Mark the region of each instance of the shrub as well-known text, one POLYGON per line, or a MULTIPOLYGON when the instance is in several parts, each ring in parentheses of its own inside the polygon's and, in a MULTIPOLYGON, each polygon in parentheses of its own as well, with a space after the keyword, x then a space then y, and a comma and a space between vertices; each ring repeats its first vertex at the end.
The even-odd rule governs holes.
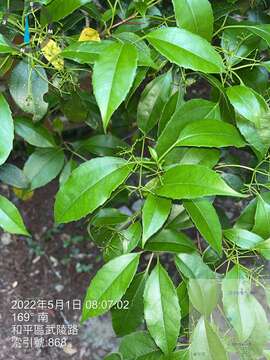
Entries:
MULTIPOLYGON (((270 135, 268 99, 268 84, 270 29, 266 1, 238 1, 178 0, 160 2, 152 0, 122 1, 95 1, 43 0, 36 3, 12 1, 10 7, 1 4, 0 71, 5 87, 0 96, 0 179, 22 196, 59 177, 59 188, 55 201, 55 221, 60 224, 85 219, 91 240, 102 249, 105 264, 91 281, 84 302, 81 321, 111 311, 115 335, 123 337, 118 354, 108 355, 107 359, 182 359, 186 358, 227 359, 229 353, 237 352, 242 356, 247 345, 249 356, 269 356, 267 349, 267 314, 249 288, 254 284, 267 291, 261 266, 270 256, 270 220, 269 157, 270 135), (9 158, 14 143, 29 155, 22 170, 13 164, 9 158), (233 327, 233 341, 224 335, 213 319, 216 311, 233 327), (220 302, 219 289, 223 294, 220 302)), ((8 199, 0 196, 0 224, 5 231, 29 236, 18 211, 8 199)))

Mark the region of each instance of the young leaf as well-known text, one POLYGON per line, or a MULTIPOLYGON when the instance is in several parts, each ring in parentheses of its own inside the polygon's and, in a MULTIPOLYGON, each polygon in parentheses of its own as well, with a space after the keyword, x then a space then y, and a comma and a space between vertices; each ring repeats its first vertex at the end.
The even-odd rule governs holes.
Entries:
POLYGON ((262 197, 258 197, 256 210, 255 217, 255 221, 254 226, 252 230, 254 232, 263 238, 267 238, 270 237, 270 206, 262 197))
POLYGON ((123 307, 119 309, 117 306, 113 307, 111 311, 112 317, 112 321, 114 330, 117 336, 123 336, 134 332, 143 321, 143 296, 145 285, 146 279, 147 277, 145 273, 140 273, 135 276, 123 298, 121 300, 123 307))
POLYGON ((220 222, 218 216, 214 207, 211 202, 205 199, 200 199, 196 200, 187 200, 182 203, 189 214, 196 227, 208 243, 220 254, 222 253, 222 230, 220 222))
POLYGON ((224 231, 224 236, 239 247, 246 250, 253 249, 260 243, 263 242, 264 239, 258 235, 254 233, 244 229, 237 228, 233 228, 224 231))
POLYGON ((159 156, 161 156, 168 152, 171 149, 176 146, 178 140, 182 130, 189 124, 200 120, 207 119, 219 120, 221 119, 219 107, 218 103, 214 103, 206 100, 200 99, 194 99, 185 103, 177 109, 170 120, 167 124, 157 141, 156 150, 159 156))
POLYGON ((21 117, 17 117, 14 124, 15 126, 15 133, 23 138, 25 141, 34 146, 39 147, 47 148, 52 147, 56 147, 56 144, 54 138, 46 128, 41 126, 42 125, 35 124, 29 119, 21 117))
POLYGON ((136 47, 130 44, 112 43, 100 56, 94 65, 93 76, 93 84, 94 92, 102 117, 104 130, 106 130, 107 126, 112 115, 126 97, 131 87, 136 74, 137 60, 137 51, 136 47))
POLYGON ((14 128, 13 121, 10 109, 8 104, 6 100, 2 94, 0 92, 0 118, 1 122, 0 131, 0 165, 1 165, 5 162, 9 155, 11 151, 13 146, 14 132, 14 128))
POLYGON ((148 239, 154 234, 163 226, 169 215, 171 208, 171 201, 167 199, 163 199, 151 194, 148 194, 147 198, 143 207, 142 214, 143 232, 142 245, 144 246, 148 239))
POLYGON ((158 122, 161 117, 163 109, 170 95, 171 89, 172 79, 172 75, 170 71, 164 74, 157 77, 151 82, 147 85, 142 94, 138 105, 137 118, 137 122, 139 127, 144 133, 148 133, 158 122))
POLYGON ((162 353, 153 340, 149 333, 145 331, 139 331, 128 335, 123 338, 121 342, 119 347, 119 351, 122 355, 124 360, 159 360, 162 355, 162 353))
POLYGON ((125 293, 131 282, 136 272, 138 266, 140 254, 135 253, 120 256, 105 264, 97 273, 91 282, 86 295, 84 302, 81 321, 83 322, 89 318, 101 315, 106 312, 120 300, 125 293))
POLYGON ((146 250, 162 252, 171 252, 176 253, 185 252, 185 253, 189 252, 193 252, 196 248, 194 244, 184 233, 170 229, 164 229, 147 241, 145 248, 146 250))
POLYGON ((224 71, 224 65, 220 56, 207 40, 186 30, 172 27, 167 28, 162 28, 149 33, 146 37, 149 42, 164 56, 171 62, 179 66, 197 71, 201 71, 205 73, 220 73, 224 71))
POLYGON ((92 212, 105 202, 109 198, 111 194, 128 176, 132 170, 133 166, 123 159, 111 157, 104 157, 102 158, 96 158, 84 163, 74 170, 68 180, 60 189, 56 196, 55 207, 55 218, 58 223, 63 223, 77 220, 92 212))
POLYGON ((0 196, 0 227, 1 227, 6 231, 13 234, 25 235, 29 235, 29 234, 25 227, 22 219, 16 207, 7 199, 1 195, 0 196))
POLYGON ((48 91, 48 83, 47 76, 45 70, 41 66, 37 65, 33 68, 31 64, 23 60, 24 61, 19 62, 13 70, 10 78, 9 87, 10 92, 13 99, 20 109, 27 113, 33 114, 33 120, 38 121, 42 119, 46 113, 48 108, 48 104, 44 100, 44 96, 48 91))
POLYGON ((173 199, 194 199, 205 196, 219 195, 243 197, 243 195, 230 188, 221 178, 216 172, 204 166, 198 165, 176 165, 165 172, 165 173, 162 177, 162 185, 158 186, 155 191, 157 195, 167 197, 173 199))
POLYGON ((228 360, 228 356, 223 344, 218 335, 213 329, 212 327, 205 318, 201 317, 196 326, 193 332, 192 337, 191 347, 190 354, 195 359, 197 354, 203 354, 203 358, 207 359, 211 359, 228 360))
POLYGON ((147 280, 144 295, 144 311, 147 327, 151 335, 160 349, 166 354, 170 353, 175 348, 180 329, 181 312, 175 287, 164 268, 158 263, 147 280))
POLYGON ((45 185, 56 177, 60 172, 64 165, 64 152, 60 149, 44 148, 46 149, 39 149, 32 153, 26 162, 23 171, 25 176, 29 179, 30 183, 30 189, 32 190, 40 187, 45 185))
POLYGON ((214 20, 213 13, 211 6, 208 0, 173 0, 174 10, 177 23, 178 26, 202 37, 209 41, 211 40, 213 31, 213 24, 214 20))
POLYGON ((229 146, 242 147, 246 145, 246 144, 242 137, 236 128, 232 125, 221 121, 211 120, 201 120, 188 124, 181 132, 178 140, 175 146, 185 146, 208 147, 225 147, 229 146))

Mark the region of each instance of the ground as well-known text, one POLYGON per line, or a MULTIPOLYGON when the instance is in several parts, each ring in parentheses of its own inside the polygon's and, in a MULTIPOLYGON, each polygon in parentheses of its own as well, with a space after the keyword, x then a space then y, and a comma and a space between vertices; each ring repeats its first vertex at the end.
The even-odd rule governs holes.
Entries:
MULTIPOLYGON (((98 248, 89 241, 84 224, 72 224, 59 228, 55 227, 53 221, 53 208, 54 196, 57 189, 56 182, 36 191, 32 199, 24 202, 19 200, 5 186, 0 189, 1 194, 7 195, 18 207, 33 238, 27 242, 26 238, 2 233, 0 235, 0 355, 0 360, 28 360, 37 359, 41 360, 58 359, 94 360, 103 359, 104 355, 116 348, 117 340, 114 335, 109 317, 98 318, 90 320, 84 325, 79 327, 79 334, 69 337, 67 346, 63 348, 52 347, 29 349, 17 349, 12 346, 12 325, 14 325, 14 313, 18 315, 21 311, 11 309, 14 304, 13 300, 20 299, 42 299, 51 300, 62 299, 66 302, 69 300, 78 299, 82 300, 90 280, 101 265, 102 259, 98 248)), ((49 311, 49 324, 79 324, 80 310, 66 309, 49 311)), ((24 324, 36 324, 38 314, 34 314, 33 319, 24 324)))

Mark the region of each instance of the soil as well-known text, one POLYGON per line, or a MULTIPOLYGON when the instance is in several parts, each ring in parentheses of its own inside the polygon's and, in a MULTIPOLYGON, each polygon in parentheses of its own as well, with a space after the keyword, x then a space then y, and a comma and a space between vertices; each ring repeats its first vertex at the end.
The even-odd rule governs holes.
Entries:
MULTIPOLYGON (((37 359, 41 360, 58 359, 94 360, 103 359, 104 355, 115 349, 117 345, 117 340, 114 335, 109 317, 96 318, 88 321, 83 325, 79 325, 80 310, 72 309, 73 299, 83 300, 88 285, 91 279, 101 265, 102 261, 100 250, 89 241, 85 228, 85 224, 79 223, 72 223, 65 226, 55 227, 53 220, 53 210, 54 196, 57 190, 57 184, 53 182, 47 186, 36 191, 31 199, 23 202, 14 196, 7 187, 1 187, 0 192, 14 202, 21 212, 27 227, 32 236, 31 240, 18 236, 0 233, 0 353, 0 360, 28 360, 37 359), (63 347, 52 346, 25 348, 15 348, 12 331, 14 324, 33 325, 37 323, 39 309, 33 312, 29 321, 19 322, 20 313, 29 313, 29 310, 16 310, 12 309, 18 299, 52 300, 63 299, 66 305, 63 310, 59 309, 47 310, 48 317, 46 325, 78 325, 78 331, 78 335, 68 336, 67 345, 63 347)), ((51 335, 46 335, 47 340, 51 335)))

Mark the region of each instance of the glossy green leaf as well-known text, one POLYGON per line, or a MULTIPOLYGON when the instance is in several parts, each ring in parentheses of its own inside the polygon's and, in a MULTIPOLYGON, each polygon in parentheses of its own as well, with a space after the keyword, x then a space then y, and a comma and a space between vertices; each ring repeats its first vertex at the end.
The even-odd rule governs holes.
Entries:
POLYGON ((14 132, 13 117, 12 119, 11 111, 7 102, 3 95, 0 92, 0 119, 1 123, 0 132, 0 165, 4 163, 8 157, 11 151, 13 146, 14 132))
POLYGON ((178 140, 175 146, 186 146, 209 147, 225 147, 230 146, 241 147, 245 146, 245 142, 240 134, 236 128, 232 125, 224 122, 214 120, 210 120, 201 120, 188 124, 181 132, 178 140))
POLYGON ((122 241, 123 251, 125 253, 132 252, 130 251, 134 250, 141 240, 142 232, 142 228, 140 222, 136 222, 132 224, 126 229, 121 231, 120 233, 122 237, 122 241))
POLYGON ((176 164, 194 164, 206 166, 212 168, 218 163, 221 154, 219 150, 215 149, 193 148, 174 148, 165 158, 165 166, 176 164))
POLYGON ((68 180, 60 189, 56 196, 55 209, 55 217, 57 222, 60 223, 68 222, 79 219, 94 211, 108 199, 113 191, 127 178, 131 171, 133 166, 123 159, 111 157, 104 157, 90 160, 84 163, 74 170, 68 180))
POLYGON ((172 207, 171 212, 166 225, 166 228, 172 229, 178 231, 183 229, 187 229, 192 227, 193 225, 191 220, 183 205, 175 204, 173 204, 172 207))
POLYGON ((122 360, 122 357, 120 353, 112 353, 108 355, 103 359, 106 360, 122 360))
POLYGON ((95 215, 90 224, 97 227, 102 226, 111 225, 115 225, 123 223, 128 220, 128 215, 124 214, 117 209, 113 208, 103 208, 98 211, 95 215))
POLYGON ((159 263, 152 271, 146 283, 144 295, 144 311, 147 327, 151 335, 160 349, 166 354, 170 352, 175 348, 180 329, 181 312, 175 287, 164 268, 159 263))
POLYGON ((29 187, 29 181, 26 177, 22 170, 13 164, 5 163, 0 168, 0 180, 4 183, 13 186, 17 188, 25 189, 29 187))
POLYGON ((243 197, 243 195, 235 191, 226 184, 216 172, 204 166, 198 165, 178 165, 167 170, 161 179, 162 185, 158 186, 155 191, 156 195, 167 197, 173 199, 194 199, 205 196, 219 195, 243 197))
POLYGON ((143 321, 143 295, 145 286, 146 278, 145 272, 135 275, 135 276, 128 289, 121 301, 123 305, 118 308, 116 306, 111 310, 112 316, 112 321, 114 330, 117 336, 123 336, 134 332, 143 321))
POLYGON ((32 68, 31 64, 24 61, 19 62, 13 70, 10 78, 9 87, 10 92, 13 99, 20 109, 27 113, 32 114, 34 121, 38 121, 42 119, 46 113, 48 109, 48 103, 45 102, 43 97, 48 91, 48 82, 46 73, 43 67, 36 65, 32 68))
POLYGON ((78 163, 72 159, 70 159, 65 165, 63 168, 59 177, 59 181, 60 185, 63 185, 67 180, 71 174, 74 169, 78 166, 78 163))
POLYGON ((56 144, 54 138, 46 128, 38 124, 33 124, 33 122, 29 119, 21 117, 17 117, 14 122, 15 128, 15 133, 23 138, 25 141, 34 146, 39 147, 47 148, 52 147, 56 147, 56 144))
POLYGON ((116 110, 126 97, 131 87, 136 74, 137 60, 137 50, 133 45, 129 44, 114 43, 107 48, 106 52, 102 53, 94 66, 93 77, 93 84, 94 92, 98 105, 100 109, 103 122, 104 129, 106 129, 110 119, 115 110, 116 110))
POLYGON ((47 6, 43 6, 41 12, 41 25, 43 26, 60 20, 64 18, 75 11, 75 10, 84 5, 90 2, 90 0, 71 0, 73 1, 65 0, 52 0, 47 6))
POLYGON ((64 49, 60 54, 64 58, 83 64, 93 64, 98 59, 100 54, 107 51, 108 46, 112 45, 114 43, 108 40, 103 40, 99 42, 95 41, 83 41, 85 42, 78 41, 73 43, 64 49))
POLYGON ((254 232, 263 238, 267 238, 270 237, 270 204, 267 203, 262 197, 258 197, 256 210, 255 217, 255 221, 254 226, 252 230, 254 232))
POLYGON ((224 66, 221 57, 211 45, 203 38, 186 30, 172 27, 168 28, 162 28, 149 33, 147 36, 147 40, 164 56, 171 62, 185 68, 206 73, 220 73, 224 71, 224 66))
POLYGON ((187 200, 183 203, 185 208, 189 214, 196 227, 208 243, 220 254, 222 253, 222 231, 220 222, 218 216, 214 207, 211 202, 205 199, 200 199, 198 200, 187 200))
POLYGON ((182 281, 178 286, 176 290, 177 290, 177 292, 179 303, 180 305, 182 318, 186 317, 189 313, 189 310, 190 306, 188 292, 187 287, 184 281, 182 281))
POLYGON ((156 235, 147 241, 145 248, 147 250, 161 252, 169 252, 176 253, 185 252, 185 253, 189 252, 193 252, 196 248, 194 244, 184 233, 176 231, 172 229, 164 229, 156 235))
POLYGON ((201 317, 198 322, 193 332, 192 337, 190 355, 194 360, 198 354, 203 354, 202 357, 206 360, 211 360, 215 359, 224 360, 228 360, 229 358, 224 346, 218 334, 214 330, 210 324, 205 318, 201 317))
POLYGON ((250 291, 250 281, 240 269, 236 265, 225 277, 222 282, 223 304, 226 316, 229 321, 232 325, 236 332, 241 342, 246 341, 251 334, 254 327, 255 322, 253 308, 250 291))
POLYGON ((214 103, 206 100, 198 99, 194 99, 185 103, 178 108, 170 120, 167 124, 157 141, 156 150, 159 156, 164 156, 164 154, 168 152, 175 147, 179 138, 181 132, 186 126, 192 122, 196 122, 200 120, 207 119, 220 120, 220 112, 218 103, 214 103))
POLYGON ((1 195, 0 196, 0 227, 4 229, 3 230, 13 234, 25 235, 29 235, 25 227, 22 219, 16 207, 7 199, 1 195))
POLYGON ((16 54, 18 51, 6 40, 2 34, 0 34, 0 54, 7 53, 12 54, 16 54))
POLYGON ((88 289, 84 302, 81 321, 85 321, 90 317, 98 316, 106 312, 122 298, 130 284, 136 272, 138 266, 140 254, 134 253, 123 255, 114 259, 107 263, 100 269, 92 280, 88 289))
POLYGON ((244 25, 239 24, 232 27, 235 28, 246 29, 250 31, 254 34, 260 37, 266 41, 269 47, 270 43, 270 25, 268 24, 257 24, 253 25, 247 24, 242 24, 244 25))
POLYGON ((181 253, 176 255, 175 262, 178 271, 188 279, 188 292, 190 301, 195 308, 202 314, 208 316, 213 310, 216 306, 218 302, 218 285, 216 279, 216 275, 203 261, 200 255, 196 251, 191 253, 181 253))
POLYGON ((208 39, 206 40, 211 40, 213 31, 213 25, 214 19, 212 10, 211 5, 208 0, 173 0, 174 10, 177 23, 178 26, 202 37, 208 39))
POLYGON ((237 228, 233 228, 224 231, 224 236, 239 247, 246 250, 250 249, 254 249, 259 243, 263 242, 263 238, 256 234, 250 231, 243 229, 237 228))
POLYGON ((255 250, 265 258, 265 259, 270 260, 270 239, 265 240, 257 244, 255 248, 253 249, 255 250))
POLYGON ((110 134, 105 135, 96 135, 84 140, 80 140, 74 143, 73 142, 73 146, 76 151, 89 152, 101 156, 110 156, 115 154, 127 148, 127 143, 116 137, 110 134))
POLYGON ((154 195, 150 194, 147 197, 147 198, 143 207, 142 214, 143 231, 142 244, 144 246, 148 239, 154 234, 163 226, 169 215, 171 208, 171 201, 167 199, 160 198, 154 195))
POLYGON ((151 82, 147 85, 142 94, 138 105, 137 116, 137 122, 139 127, 144 133, 148 133, 158 122, 161 117, 164 107, 170 95, 171 89, 172 79, 172 75, 170 71, 164 74, 157 77, 151 82))
POLYGON ((39 149, 32 153, 26 162, 23 171, 25 176, 29 179, 30 185, 30 189, 35 189, 45 185, 52 180, 59 174, 63 167, 64 163, 64 154, 62 150, 58 149, 47 148, 45 149, 39 149))
POLYGON ((156 345, 154 341, 148 332, 144 331, 138 331, 124 337, 121 342, 119 347, 119 351, 122 355, 124 360, 159 360, 162 354, 160 350, 156 345))

